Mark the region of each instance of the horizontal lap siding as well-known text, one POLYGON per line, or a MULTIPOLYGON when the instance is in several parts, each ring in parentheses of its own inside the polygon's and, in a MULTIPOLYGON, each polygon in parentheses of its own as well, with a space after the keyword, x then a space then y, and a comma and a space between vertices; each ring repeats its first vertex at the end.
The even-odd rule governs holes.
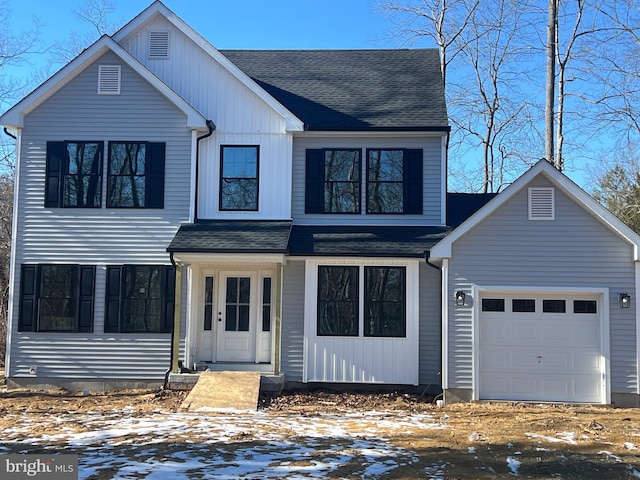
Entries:
MULTIPOLYGON (((461 289, 470 294, 472 285, 485 286, 576 288, 608 288, 610 293, 610 328, 612 391, 616 393, 635 393, 637 386, 636 347, 636 332, 634 309, 619 309, 617 297, 620 292, 626 292, 636 299, 635 278, 632 247, 556 188, 556 221, 527 221, 527 188, 524 188, 483 222, 454 244, 449 267, 449 357, 449 388, 472 388, 472 310, 468 307, 455 307, 451 293, 461 289)), ((544 179, 538 178, 530 186, 551 186, 544 179)))
POLYGON ((420 299, 419 314, 420 318, 419 335, 419 381, 421 385, 435 385, 440 386, 441 381, 441 276, 439 272, 424 263, 420 263, 419 270, 419 280, 420 284, 419 291, 420 299))
POLYGON ((286 376, 287 381, 301 382, 303 378, 303 352, 304 330, 304 301, 305 263, 300 261, 289 261, 283 271, 283 298, 281 338, 281 370, 286 376))
MULTIPOLYGON (((332 139, 300 137, 294 138, 293 151, 293 188, 292 211, 296 224, 328 225, 339 224, 362 225, 440 225, 442 204, 442 173, 441 168, 442 154, 440 137, 424 138, 407 137, 403 138, 375 137, 358 137, 355 132, 352 137, 342 137, 332 139), (362 179, 366 168, 366 148, 400 148, 423 149, 423 215, 364 215, 366 205, 362 204, 363 214, 336 215, 316 214, 305 214, 305 169, 306 149, 320 149, 321 148, 350 148, 362 149, 362 179)), ((361 195, 366 191, 366 183, 361 185, 361 195)))
MULTIPOLYGON (((191 132, 187 129, 185 115, 113 54, 106 54, 26 117, 20 162, 17 246, 14 253, 17 264, 14 295, 10 375, 26 375, 29 365, 38 365, 38 376, 77 378, 162 378, 168 366, 170 351, 170 334, 103 334, 106 265, 132 263, 170 264, 166 248, 181 223, 189 220, 191 161, 191 132), (111 141, 166 141, 165 209, 101 209, 44 208, 44 182, 46 141, 82 141, 111 141), (73 263, 97 265, 93 334, 17 333, 20 265, 24 263, 73 263), (121 95, 97 95, 97 64, 122 64, 122 80, 121 95)), ((106 199, 106 176, 103 175, 103 206, 106 199)), ((186 299, 183 294, 183 319, 186 299)))

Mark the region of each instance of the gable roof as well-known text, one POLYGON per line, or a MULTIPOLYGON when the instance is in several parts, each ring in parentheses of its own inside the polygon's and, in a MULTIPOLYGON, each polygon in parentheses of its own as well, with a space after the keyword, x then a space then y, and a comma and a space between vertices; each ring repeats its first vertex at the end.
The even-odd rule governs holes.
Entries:
POLYGON ((447 218, 446 225, 453 228, 458 226, 498 194, 496 193, 466 193, 448 192, 446 196, 447 202, 447 218))
POLYGON ((340 131, 449 131, 438 49, 391 49, 387 50, 220 50, 222 54, 250 76, 260 86, 304 122, 305 130, 340 131))
POLYGON ((139 28, 159 15, 162 16, 208 54, 214 60, 236 78, 285 119, 287 131, 300 131, 304 128, 302 121, 298 118, 281 103, 266 91, 237 66, 223 55, 209 42, 178 16, 163 4, 160 0, 156 0, 149 6, 114 34, 113 38, 116 42, 120 42, 139 28))
POLYGON ((529 184, 535 177, 542 175, 551 183, 569 197, 587 209, 591 214, 615 233, 633 245, 634 261, 640 261, 639 252, 640 236, 566 176, 544 159, 539 161, 502 192, 497 195, 481 208, 464 221, 445 238, 434 246, 430 252, 432 258, 452 258, 452 244, 467 233, 478 224, 488 217, 529 184))
POLYGON ((205 117, 196 110, 124 49, 109 37, 104 35, 74 59, 1 116, 0 117, 0 124, 15 129, 23 126, 24 116, 32 111, 66 85, 84 70, 93 62, 109 51, 114 53, 126 64, 139 74, 187 116, 187 127, 200 130, 207 130, 205 117))

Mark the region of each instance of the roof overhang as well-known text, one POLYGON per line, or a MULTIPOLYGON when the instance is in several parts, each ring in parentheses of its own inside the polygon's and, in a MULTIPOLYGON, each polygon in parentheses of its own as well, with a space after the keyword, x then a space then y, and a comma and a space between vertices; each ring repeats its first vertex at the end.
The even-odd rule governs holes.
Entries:
POLYGON ((430 251, 431 258, 435 260, 452 257, 452 248, 455 241, 462 237, 478 224, 487 218, 529 184, 535 177, 542 175, 557 188, 580 204, 602 223, 633 246, 634 261, 639 261, 640 236, 566 176, 545 160, 540 160, 526 172, 504 190, 457 227, 445 238, 436 244, 430 251))
POLYGON ((119 42, 147 22, 160 15, 182 32, 231 74, 234 76, 268 105, 282 116, 285 121, 285 130, 290 131, 304 131, 304 123, 252 79, 222 54, 218 50, 160 1, 157 0, 148 7, 113 35, 114 41, 119 42))
POLYGON ((148 82, 187 116, 187 128, 203 131, 207 131, 206 118, 157 77, 136 59, 107 35, 103 36, 74 59, 0 117, 0 123, 6 127, 15 130, 23 127, 24 117, 35 109, 85 70, 88 66, 106 53, 110 51, 117 55, 120 59, 148 82))

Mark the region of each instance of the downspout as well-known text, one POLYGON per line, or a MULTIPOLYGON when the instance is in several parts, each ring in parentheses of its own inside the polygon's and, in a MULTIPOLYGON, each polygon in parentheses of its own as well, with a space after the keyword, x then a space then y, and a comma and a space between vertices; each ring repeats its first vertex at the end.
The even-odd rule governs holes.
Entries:
POLYGON ((424 252, 424 256, 426 264, 431 267, 439 271, 443 270, 441 269, 443 268, 439 266, 430 262, 430 251, 426 250, 424 252))
POLYGON ((4 133, 9 136, 15 140, 17 140, 17 137, 12 134, 5 126, 4 128, 4 133))
POLYGON ((209 132, 197 138, 196 147, 196 159, 195 172, 194 211, 194 223, 197 219, 198 215, 198 191, 199 157, 199 146, 201 141, 211 136, 216 128, 215 124, 212 120, 206 119, 206 126, 209 128, 209 132))
POLYGON ((170 364, 165 374, 163 389, 167 390, 169 382, 169 377, 171 373, 178 373, 179 342, 181 311, 182 285, 182 266, 176 263, 172 252, 170 252, 170 261, 176 270, 175 281, 174 317, 171 330, 170 364))

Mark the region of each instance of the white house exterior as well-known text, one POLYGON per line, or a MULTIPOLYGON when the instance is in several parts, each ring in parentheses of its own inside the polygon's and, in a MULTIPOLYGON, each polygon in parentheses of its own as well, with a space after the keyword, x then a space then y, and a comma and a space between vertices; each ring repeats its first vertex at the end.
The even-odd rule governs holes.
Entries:
POLYGON ((446 194, 446 150, 449 131, 437 50, 218 51, 157 0, 113 36, 104 36, 1 117, 0 123, 17 136, 17 167, 10 311, 6 371, 10 386, 54 385, 101 388, 182 381, 202 369, 262 371, 267 386, 364 384, 443 389, 447 401, 493 399, 638 404, 637 253, 638 237, 550 165, 541 162, 496 198, 446 194), (454 293, 465 293, 463 304, 455 305, 454 293), (630 308, 619 307, 622 292, 630 308))

